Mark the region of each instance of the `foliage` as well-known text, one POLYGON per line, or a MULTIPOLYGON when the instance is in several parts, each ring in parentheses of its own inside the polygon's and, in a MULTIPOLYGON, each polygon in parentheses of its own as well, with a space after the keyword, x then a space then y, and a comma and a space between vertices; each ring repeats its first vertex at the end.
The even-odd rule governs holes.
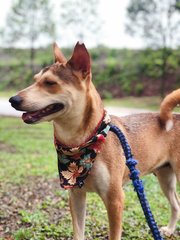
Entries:
POLYGON ((23 0, 16 0, 7 18, 7 24, 6 28, 7 34, 6 38, 9 38, 10 43, 11 41, 11 47, 12 45, 12 39, 14 43, 20 40, 25 41, 26 41, 26 47, 28 42, 29 42, 29 47, 34 46, 34 43, 38 41, 40 37, 41 36, 46 34, 50 37, 53 33, 54 36, 54 24, 51 18, 51 11, 52 11, 49 5, 49 1, 47 0, 39 0, 35 1, 23 0))
MULTIPOLYGON (((161 58, 162 50, 153 50, 149 48, 144 50, 132 50, 124 49, 120 50, 114 49, 95 49, 91 51, 92 56, 93 60, 93 71, 95 83, 99 90, 103 96, 111 96, 106 93, 110 92, 113 97, 119 96, 134 95, 138 96, 147 95, 159 95, 161 84, 162 68, 163 62, 161 58), (104 94, 103 88, 106 92, 104 94)), ((179 71, 179 61, 180 51, 178 50, 167 49, 170 53, 170 54, 167 60, 167 71, 166 75, 167 79, 166 86, 166 90, 170 91, 173 87, 178 87, 180 83, 180 79, 178 79, 179 71), (171 89, 168 89, 170 85, 171 89)))
POLYGON ((160 88, 161 96, 163 97, 165 93, 168 69, 168 63, 169 59, 174 52, 170 48, 179 46, 180 20, 180 15, 178 5, 180 1, 172 0, 165 0, 161 1, 155 0, 131 0, 127 9, 128 21, 126 26, 127 32, 132 35, 136 34, 142 37, 147 41, 147 45, 155 49, 159 49, 159 63, 155 66, 161 78, 161 84, 160 88))
POLYGON ((177 6, 176 0, 164 0, 160 1, 156 0, 131 0, 127 9, 128 21, 126 26, 128 31, 132 34, 138 34, 147 40, 148 43, 152 46, 158 48, 169 47, 173 47, 177 46, 179 38, 179 33, 180 27, 179 25, 180 21, 180 17, 179 12, 177 6))
MULTIPOLYGON (((101 47, 90 49, 90 54, 92 58, 92 66, 93 80, 102 97, 109 98, 132 95, 137 96, 146 96, 159 95, 161 82, 162 68, 163 62, 161 58, 161 50, 153 50, 149 48, 144 50, 115 49, 111 49, 101 46, 101 47)), ((28 57, 28 50, 24 49, 0 49, 0 60, 1 58, 0 71, 1 76, 0 83, 0 90, 21 89, 33 82, 31 73, 30 72, 30 63, 28 57)), ((167 49, 169 56, 167 60, 166 87, 167 92, 171 91, 175 88, 178 88, 180 84, 180 49, 175 50, 171 49, 167 49)), ((37 49, 34 69, 37 72, 43 67, 53 63, 52 45, 46 48, 37 49)), ((72 49, 62 49, 62 50, 68 59, 71 55, 72 49)))
POLYGON ((30 56, 32 72, 35 69, 33 69, 35 54, 35 43, 41 38, 45 36, 52 40, 54 38, 55 30, 55 26, 52 20, 51 14, 52 10, 49 4, 49 0, 38 0, 34 1, 24 0, 16 0, 14 3, 8 16, 6 26, 4 30, 4 41, 6 41, 6 44, 12 47, 15 43, 19 42, 23 43, 25 40, 26 44, 25 47, 29 47, 30 51, 30 56))

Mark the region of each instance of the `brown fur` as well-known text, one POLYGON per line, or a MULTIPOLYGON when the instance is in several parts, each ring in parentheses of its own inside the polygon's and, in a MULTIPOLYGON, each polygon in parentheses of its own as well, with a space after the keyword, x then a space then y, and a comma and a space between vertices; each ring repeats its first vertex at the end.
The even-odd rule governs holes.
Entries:
MULTIPOLYGON (((91 80, 90 61, 89 55, 84 45, 78 44, 75 47, 72 58, 66 63, 64 57, 56 45, 54 52, 57 63, 36 75, 36 82, 30 87, 19 92, 17 95, 23 99, 18 109, 31 112, 42 109, 51 104, 59 102, 64 104, 64 109, 58 112, 42 118, 41 121, 53 121, 55 136, 61 142, 69 146, 76 146, 81 144, 93 133, 103 114, 103 104, 91 80), (54 85, 50 86, 45 82, 48 79, 57 83, 54 85)), ((176 114, 171 116, 171 109, 180 102, 180 90, 178 89, 166 97, 161 106, 160 114, 155 113, 137 114, 119 118, 115 116, 111 116, 112 122, 122 130, 126 136, 131 146, 134 156, 138 161, 138 168, 143 176, 150 173, 155 173, 159 181, 163 191, 168 199, 171 206, 171 217, 167 227, 162 228, 163 233, 170 235, 174 232, 180 211, 180 206, 176 191, 176 180, 180 183, 180 116, 176 114), (171 130, 166 131, 164 124, 170 118, 174 124, 171 130)), ((118 139, 112 132, 109 132, 106 141, 102 146, 101 153, 97 155, 93 168, 82 189, 74 189, 70 191, 70 206, 73 222, 74 236, 74 240, 84 240, 85 216, 85 200, 86 192, 96 192, 102 199, 106 207, 108 215, 110 231, 109 232, 110 240, 121 240, 122 220, 124 197, 123 186, 129 179, 128 175, 129 171, 126 166, 123 152, 118 139)))
POLYGON ((164 124, 169 120, 172 120, 173 116, 172 118, 172 111, 174 108, 175 107, 180 103, 180 89, 178 89, 174 91, 169 95, 167 96, 166 97, 161 104, 160 113, 160 118, 164 124))

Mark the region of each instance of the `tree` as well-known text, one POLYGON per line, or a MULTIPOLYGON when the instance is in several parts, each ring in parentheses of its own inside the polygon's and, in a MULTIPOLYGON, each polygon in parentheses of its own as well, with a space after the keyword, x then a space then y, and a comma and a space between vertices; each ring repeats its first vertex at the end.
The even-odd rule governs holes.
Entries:
POLYGON ((61 5, 61 10, 60 25, 64 27, 65 30, 69 30, 75 36, 76 40, 84 41, 87 38, 93 38, 96 42, 99 35, 100 29, 102 23, 98 15, 98 7, 99 1, 97 0, 64 0, 61 5))
POLYGON ((45 36, 50 38, 50 39, 54 38, 55 30, 55 26, 51 17, 52 11, 48 0, 38 0, 34 1, 28 0, 16 0, 11 9, 8 15, 4 32, 5 39, 11 46, 15 43, 20 42, 25 46, 30 48, 30 61, 32 72, 34 72, 35 47, 35 44, 40 38, 45 36))
POLYGON ((161 0, 163 1, 155 0, 131 0, 127 9, 128 21, 126 25, 127 32, 132 35, 137 34, 144 38, 147 42, 147 45, 155 49, 161 49, 161 64, 159 65, 161 69, 161 87, 160 91, 162 98, 165 93, 166 79, 168 68, 168 59, 172 53, 172 49, 178 46, 180 34, 180 17, 179 13, 180 7, 179 0, 161 0))

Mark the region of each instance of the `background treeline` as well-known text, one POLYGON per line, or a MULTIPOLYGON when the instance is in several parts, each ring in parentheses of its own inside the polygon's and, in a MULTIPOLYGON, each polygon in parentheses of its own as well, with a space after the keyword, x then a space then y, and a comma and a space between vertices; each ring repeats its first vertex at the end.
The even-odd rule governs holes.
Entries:
MULTIPOLYGON (((163 64, 162 51, 161 49, 155 50, 150 49, 140 50, 118 49, 112 49, 101 46, 90 50, 92 61, 92 65, 93 79, 96 86, 103 97, 106 98, 119 97, 131 95, 138 96, 145 96, 160 95, 163 86, 164 94, 176 88, 180 85, 180 49, 172 50, 174 49, 166 49, 167 58, 166 67, 166 72, 164 77, 164 68, 163 64)), ((30 66, 31 64, 29 58, 29 50, 27 49, 5 48, 7 49, 0 49, 0 90, 18 90, 28 85, 33 82, 33 75, 30 66)), ((34 71, 37 72, 44 66, 52 64, 54 60, 53 59, 52 46, 36 49, 36 56, 34 66, 34 71)), ((72 49, 62 49, 67 58, 71 56, 72 49)))
MULTIPOLYGON (((133 37, 138 35, 145 43, 141 50, 121 49, 114 49, 103 47, 103 23, 100 16, 100 0, 83 0, 80 5, 78 0, 63 0, 58 4, 51 0, 38 0, 34 1, 26 0, 15 0, 12 5, 7 17, 4 28, 0 29, 0 36, 2 36, 2 47, 0 51, 0 90, 13 89, 20 89, 28 85, 32 82, 33 74, 39 71, 42 67, 53 63, 52 46, 47 45, 55 41, 61 42, 62 46, 67 46, 70 48, 62 50, 68 58, 72 51, 72 46, 79 40, 85 42, 92 42, 91 46, 96 46, 96 48, 90 50, 92 58, 92 69, 94 82, 99 91, 104 98, 110 98, 130 95, 139 96, 147 96, 160 95, 162 98, 168 92, 180 86, 180 47, 179 43, 180 35, 180 0, 130 0, 126 8, 126 14, 125 29, 127 33, 133 37), (48 46, 43 48, 37 48, 37 46, 48 46), (62 44, 63 40, 66 44, 62 44), (17 49, 18 45, 21 49, 17 49)), ((118 21, 115 26, 118 33, 118 21)))

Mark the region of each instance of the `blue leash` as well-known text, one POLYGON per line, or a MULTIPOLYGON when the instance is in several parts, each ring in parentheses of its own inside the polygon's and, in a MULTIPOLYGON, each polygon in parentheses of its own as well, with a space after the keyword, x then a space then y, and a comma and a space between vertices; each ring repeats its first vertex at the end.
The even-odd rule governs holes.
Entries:
POLYGON ((143 185, 142 180, 139 179, 139 170, 136 169, 135 166, 137 164, 137 160, 134 159, 132 153, 131 154, 131 149, 124 135, 121 130, 117 127, 111 124, 110 125, 110 131, 111 131, 116 134, 120 141, 126 158, 126 164, 128 167, 130 171, 130 178, 132 181, 135 191, 136 191, 144 213, 146 220, 151 231, 154 239, 157 240, 163 240, 163 239, 160 234, 159 230, 153 216, 152 212, 151 212, 149 204, 145 194, 143 185))

